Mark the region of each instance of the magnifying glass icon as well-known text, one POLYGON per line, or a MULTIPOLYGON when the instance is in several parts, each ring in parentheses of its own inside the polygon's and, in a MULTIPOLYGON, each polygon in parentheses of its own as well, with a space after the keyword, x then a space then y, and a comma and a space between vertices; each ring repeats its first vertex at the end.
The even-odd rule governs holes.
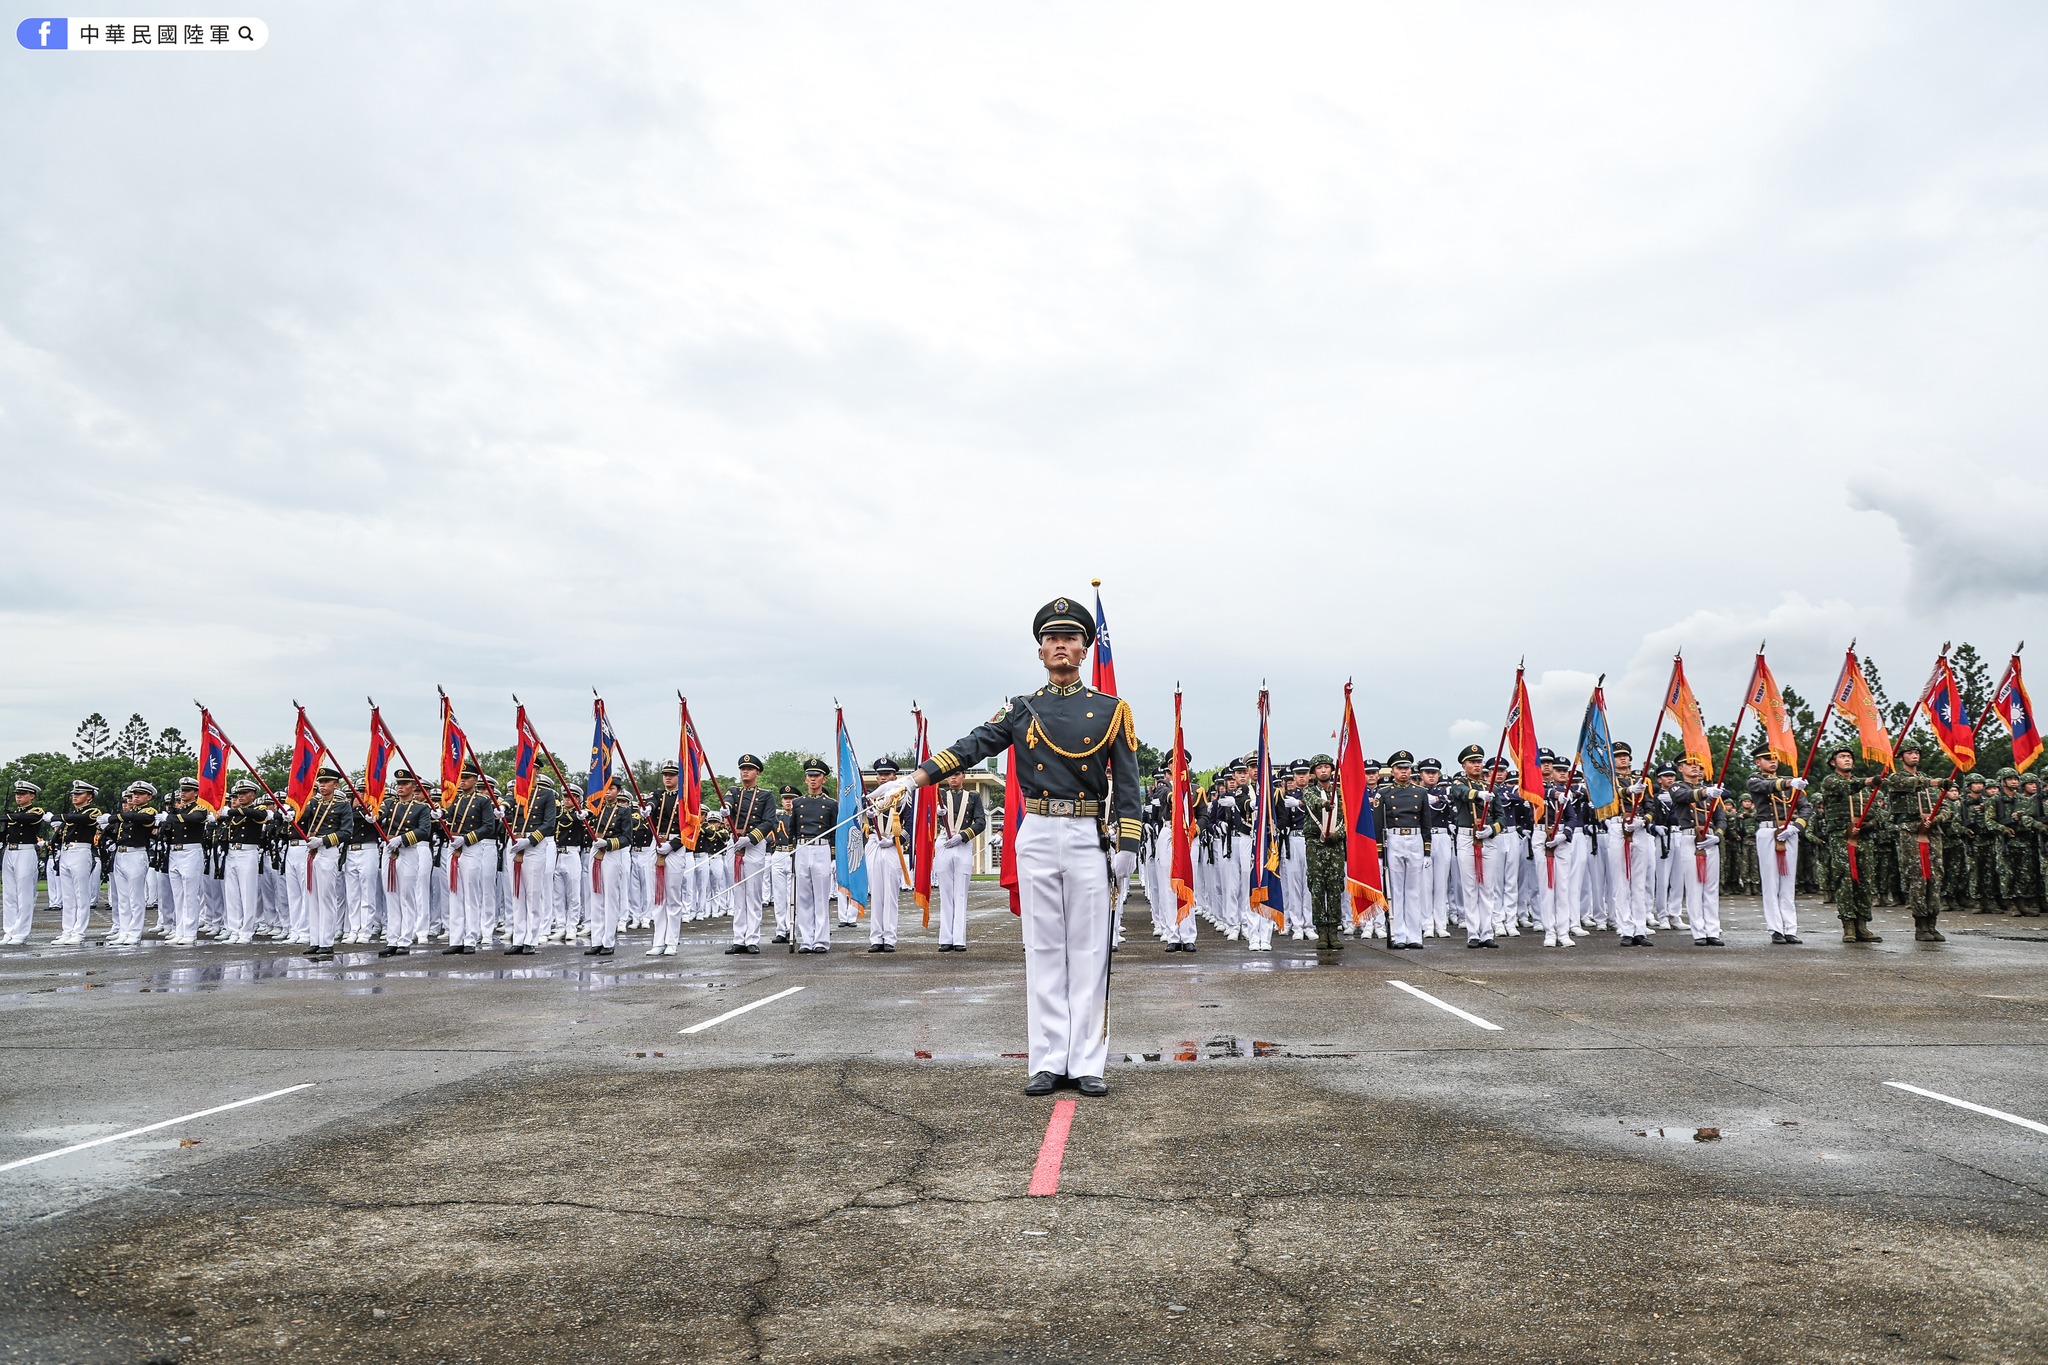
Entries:
POLYGON ((246 25, 241 25, 238 30, 238 37, 246 41, 255 41, 255 36, 250 26, 246 25))

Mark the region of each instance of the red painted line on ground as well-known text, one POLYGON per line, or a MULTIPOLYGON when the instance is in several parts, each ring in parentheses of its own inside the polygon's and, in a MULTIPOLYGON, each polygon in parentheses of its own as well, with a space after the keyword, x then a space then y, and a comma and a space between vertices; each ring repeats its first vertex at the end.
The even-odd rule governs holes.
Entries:
POLYGON ((1076 1104, 1073 1099, 1059 1099, 1054 1105, 1027 1192, 1029 1196, 1047 1197, 1057 1193, 1063 1157, 1076 1104))

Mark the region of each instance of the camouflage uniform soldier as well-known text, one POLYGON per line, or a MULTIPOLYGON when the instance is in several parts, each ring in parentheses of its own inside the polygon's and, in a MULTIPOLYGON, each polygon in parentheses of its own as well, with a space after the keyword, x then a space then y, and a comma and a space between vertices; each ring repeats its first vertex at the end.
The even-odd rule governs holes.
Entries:
POLYGON ((1896 832, 1893 826, 1893 812, 1884 787, 1880 781, 1870 799, 1871 804, 1858 841, 1858 870, 1868 889, 1871 908, 1904 903, 1899 881, 1900 866, 1896 853, 1896 832))
POLYGON ((1341 803, 1336 790, 1334 764, 1329 755, 1318 755, 1311 760, 1312 782, 1302 791, 1306 820, 1306 872, 1318 949, 1341 950, 1345 883, 1346 830, 1341 803))
POLYGON ((1759 890, 1758 854, 1755 839, 1759 824, 1759 817, 1754 801, 1744 794, 1731 831, 1732 843, 1728 846, 1732 856, 1725 861, 1730 870, 1723 890, 1739 894, 1756 895, 1759 890))
POLYGON ((2016 856, 2015 895, 2037 913, 2048 913, 2048 868, 2044 868, 2044 854, 2048 854, 2048 809, 2044 804, 2038 775, 2029 772, 2021 777, 2022 794, 2017 806, 2018 833, 2013 844, 2016 856))
POLYGON ((1898 751, 1901 767, 1886 778, 1885 789, 1894 822, 1895 857, 1903 881, 1907 905, 1914 919, 1916 941, 1934 942, 1946 941, 1936 927, 1941 904, 1944 843, 1955 822, 1955 810, 1945 798, 1945 783, 1920 772, 1922 754, 1918 745, 1909 743, 1898 751))
POLYGON ((1985 912, 1985 905, 1977 896, 1978 879, 1983 861, 1985 783, 1980 774, 1971 773, 1960 777, 1958 793, 1950 798, 1957 804, 1956 821, 1948 843, 1947 878, 1943 889, 1945 898, 1956 909, 1985 912))
POLYGON ((2029 904, 2015 900, 2018 826, 2017 808, 2022 798, 2017 770, 2009 767, 1998 772, 1998 787, 1991 794, 1986 804, 1987 859, 1990 864, 1989 877, 1994 884, 1996 900, 2001 913, 2028 915, 2035 913, 2029 904))
POLYGON ((1869 929, 1873 902, 1870 860, 1860 855, 1873 845, 1867 816, 1883 777, 1860 779, 1853 775, 1855 751, 1844 745, 1830 752, 1830 770, 1822 781, 1818 802, 1827 830, 1828 857, 1834 888, 1834 899, 1844 942, 1882 942, 1881 938, 1869 929))

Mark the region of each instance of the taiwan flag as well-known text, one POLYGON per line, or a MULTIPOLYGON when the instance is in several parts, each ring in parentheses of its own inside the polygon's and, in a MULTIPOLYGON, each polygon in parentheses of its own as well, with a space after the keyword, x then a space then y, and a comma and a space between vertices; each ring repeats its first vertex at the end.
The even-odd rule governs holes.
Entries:
POLYGON ((515 719, 515 752, 512 790, 514 799, 523 814, 530 809, 542 747, 523 705, 518 705, 515 719))
POLYGON ((322 752, 304 709, 299 707, 293 748, 284 796, 295 817, 302 814, 311 798, 322 752))
POLYGON ((470 756, 470 746, 465 733, 453 717, 451 701, 444 695, 442 701, 441 779, 442 801, 444 807, 452 803, 458 791, 460 777, 464 761, 470 756))
POLYGON ((1386 903, 1376 836, 1372 784, 1366 772, 1351 697, 1351 683, 1346 682, 1344 711, 1339 740, 1339 791, 1346 823, 1346 884, 1355 923, 1362 922, 1368 914, 1377 913, 1386 903))
POLYGON ((362 793, 366 806, 373 812, 381 811, 385 799, 391 764, 396 752, 396 741, 381 717, 380 711, 373 705, 370 722, 370 735, 362 787, 362 793))
POLYGON ((2012 734, 2012 767, 2023 772, 2035 762, 2043 749, 2043 742, 2037 727, 2022 677, 2020 655, 2015 651, 1994 694, 1993 707, 2012 734))
POLYGON ((225 808, 225 779, 229 747, 227 738, 208 712, 202 708, 201 729, 199 742, 197 779, 199 784, 196 800, 206 810, 217 813, 225 808))
POLYGON ((1092 580, 1095 591, 1095 614, 1096 628, 1095 639, 1091 654, 1091 685, 1096 691, 1112 696, 1117 696, 1114 665, 1109 633, 1100 597, 1100 579, 1092 580))
MULTIPOLYGON (((1530 707, 1523 668, 1518 667, 1507 725, 1507 750, 1517 770, 1518 795, 1531 806, 1535 820, 1542 822, 1546 811, 1546 798, 1539 757, 1539 748, 1530 707)), ((1685 689, 1686 698, 1691 696, 1689 687, 1685 689)), ((1677 675, 1682 686, 1682 673, 1677 675)), ((1692 709, 1697 716, 1696 703, 1692 709)))
POLYGON ((702 825, 703 809, 701 778, 706 765, 705 757, 687 708, 687 701, 679 697, 679 707, 681 734, 678 761, 679 776, 677 812, 677 835, 682 841, 684 848, 694 851, 702 825))
POLYGON ((1948 657, 1944 654, 1938 658, 1925 706, 1938 743, 1958 772, 1966 772, 1975 764, 1974 726, 1949 664, 1948 657))

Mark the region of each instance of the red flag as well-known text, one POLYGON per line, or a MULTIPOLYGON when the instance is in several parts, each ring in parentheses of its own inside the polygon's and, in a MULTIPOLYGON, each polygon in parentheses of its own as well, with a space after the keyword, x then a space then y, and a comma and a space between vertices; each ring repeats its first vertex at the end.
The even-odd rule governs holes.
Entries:
POLYGON ((1518 667, 1507 725, 1507 750, 1518 771, 1518 793, 1530 806, 1537 822, 1544 819, 1546 806, 1537 739, 1530 708, 1523 669, 1518 667))
POLYGON ((284 796, 295 817, 302 814, 314 791, 314 784, 323 751, 306 716, 304 708, 299 707, 292 756, 284 796))
POLYGON ((453 716, 451 702, 444 694, 442 698, 441 785, 443 807, 451 804, 457 793, 463 763, 470 756, 471 750, 466 735, 453 716))
MULTIPOLYGON (((929 926, 936 838, 937 786, 927 783, 917 787, 913 800, 913 855, 915 859, 914 896, 923 914, 923 924, 929 926)), ((928 721, 914 708, 916 739, 915 757, 919 764, 929 760, 928 721)))
POLYGON ((370 721, 369 745, 365 765, 362 792, 365 803, 373 813, 380 811, 386 796, 390 766, 396 751, 396 741, 383 721, 379 709, 373 705, 370 721))
POLYGON ((1925 709, 1939 744, 1958 772, 1967 772, 1975 764, 1974 726, 1945 652, 1937 659, 1935 679, 1926 700, 1925 709))
POLYGON ((223 731, 216 725, 209 712, 202 708, 202 721, 198 752, 197 778, 199 785, 196 800, 206 810, 217 813, 225 807, 225 780, 229 742, 223 731))
POLYGON ((2019 652, 2011 656, 2008 666, 1994 694, 1993 707, 2012 735, 2012 764, 2016 770, 2024 772, 2036 761, 2042 750, 2043 744, 2023 681, 2019 652))
POLYGON ((694 850, 703 821, 703 806, 701 776, 704 764, 703 751, 690 718, 686 700, 679 698, 681 733, 679 748, 678 835, 686 848, 694 850))
POLYGON ((1011 913, 1022 916, 1017 863, 1014 847, 1017 831, 1024 819, 1023 800, 1018 780, 1016 753, 1014 743, 1009 749, 1006 764, 1002 858, 999 883, 1008 893, 1011 913))
POLYGON ((1339 794, 1343 804, 1346 828, 1346 883, 1355 924, 1386 904, 1381 874, 1376 829, 1371 810, 1372 786, 1366 772, 1351 699, 1352 685, 1346 681, 1344 710, 1339 739, 1339 794))
POLYGON ((1191 839, 1194 799, 1189 777, 1182 725, 1182 703, 1180 689, 1176 687, 1174 743, 1170 768, 1171 817, 1170 879, 1177 903, 1176 923, 1184 921, 1195 903, 1194 876, 1191 839))
POLYGON ((517 707, 515 726, 515 756, 512 789, 514 799, 523 814, 529 810, 537 776, 542 746, 522 704, 517 707))
POLYGON ((1093 581, 1095 592, 1096 635, 1091 652, 1091 685, 1096 691, 1112 696, 1117 696, 1115 673, 1110 638, 1100 598, 1100 579, 1093 581))

